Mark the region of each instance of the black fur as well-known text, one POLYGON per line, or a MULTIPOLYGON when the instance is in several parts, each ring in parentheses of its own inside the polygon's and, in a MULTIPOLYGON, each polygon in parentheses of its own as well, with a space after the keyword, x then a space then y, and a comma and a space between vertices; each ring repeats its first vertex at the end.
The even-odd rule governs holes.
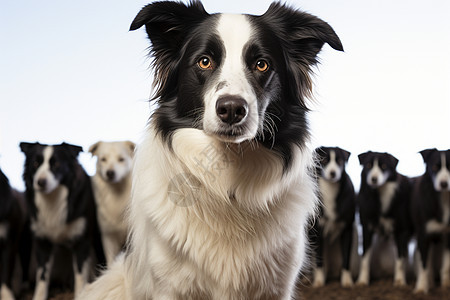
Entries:
POLYGON ((390 154, 374 152, 370 151, 359 155, 359 159, 360 163, 363 167, 361 175, 361 187, 357 198, 357 202, 359 209, 360 218, 363 230, 363 253, 365 254, 371 247, 373 234, 377 232, 382 235, 388 235, 393 234, 396 245, 399 258, 407 258, 408 243, 412 235, 412 225, 409 215, 411 191, 411 180, 395 171, 399 160, 390 154), (386 183, 381 187, 374 187, 368 184, 368 176, 370 171, 374 166, 374 162, 377 158, 380 169, 389 173, 386 183), (397 183, 397 188, 391 200, 390 206, 382 213, 380 189, 387 184, 392 182, 397 183), (387 219, 393 222, 393 229, 390 233, 380 222, 382 218, 387 219))
POLYGON ((428 149, 420 152, 426 165, 426 170, 423 175, 415 179, 411 211, 417 239, 418 247, 421 257, 423 269, 427 268, 428 255, 431 244, 446 240, 445 248, 450 250, 450 222, 444 223, 442 232, 427 233, 426 228, 427 222, 434 220, 440 223, 443 223, 443 204, 441 198, 442 193, 449 193, 448 187, 441 191, 437 191, 434 186, 433 181, 436 174, 442 168, 441 156, 444 152, 446 159, 446 168, 450 171, 450 149, 445 151, 439 151, 436 149, 428 149))
POLYGON ((5 285, 12 292, 12 280, 16 259, 16 255, 19 255, 21 264, 22 276, 22 283, 28 282, 28 275, 31 250, 31 237, 29 227, 29 220, 24 200, 22 194, 12 189, 6 176, 0 168, 0 225, 6 226, 6 236, 0 236, 0 286, 5 285))
MULTIPOLYGON (((63 143, 59 145, 52 145, 54 150, 50 162, 50 169, 53 174, 58 180, 60 186, 64 186, 68 189, 67 204, 67 214, 65 223, 68 224, 80 218, 86 219, 86 225, 84 231, 78 236, 64 240, 54 240, 46 233, 37 235, 34 231, 34 235, 36 246, 36 255, 38 267, 44 269, 40 280, 44 280, 49 274, 50 270, 45 270, 45 265, 51 258, 52 253, 55 246, 64 246, 69 248, 74 255, 78 272, 81 272, 83 264, 89 257, 92 244, 96 252, 98 263, 105 264, 105 259, 101 242, 100 232, 98 226, 96 216, 96 208, 92 191, 90 178, 79 163, 77 158, 82 149, 82 147, 63 143)), ((26 199, 31 215, 31 221, 32 225, 38 221, 39 216, 35 201, 36 191, 33 183, 36 172, 43 162, 43 150, 50 146, 37 143, 31 143, 21 142, 20 147, 26 156, 23 177, 26 189, 26 199)))
MULTIPOLYGON (((273 3, 263 16, 248 16, 250 22, 256 25, 257 32, 249 42, 245 57, 246 62, 250 65, 255 63, 255 57, 266 57, 273 67, 271 73, 255 75, 249 70, 247 76, 258 95, 259 101, 269 101, 266 111, 259 111, 271 125, 264 126, 264 130, 258 134, 257 139, 261 144, 278 152, 284 160, 285 168, 289 167, 292 153, 291 146, 294 144, 302 146, 309 135, 306 117, 307 109, 304 98, 311 93, 311 81, 310 77, 311 67, 317 63, 317 55, 325 42, 337 50, 344 50, 337 35, 329 25, 316 17, 303 12, 297 11, 279 3, 273 3)), ((152 117, 156 119, 157 129, 170 146, 171 136, 176 129, 188 127, 202 129, 203 105, 202 95, 205 89, 216 75, 215 69, 210 72, 199 72, 195 65, 201 55, 207 54, 213 58, 219 70, 223 54, 223 46, 212 29, 218 18, 207 13, 199 1, 192 1, 187 5, 176 2, 163 1, 147 5, 140 11, 131 25, 130 30, 135 30, 145 25, 149 37, 152 43, 151 52, 154 58, 153 63, 156 74, 156 96, 159 106, 152 117)))
MULTIPOLYGON (((323 268, 323 254, 325 238, 331 244, 333 243, 330 234, 334 235, 334 238, 338 239, 340 244, 342 259, 342 269, 349 271, 350 267, 350 258, 353 239, 353 228, 356 202, 356 197, 353 184, 349 176, 345 170, 345 166, 351 153, 338 147, 318 147, 316 151, 320 163, 318 167, 317 173, 319 177, 323 177, 322 171, 330 161, 330 151, 336 152, 336 160, 342 171, 341 178, 335 183, 339 185, 338 192, 334 200, 335 206, 335 210, 336 220, 329 220, 324 213, 323 201, 320 209, 318 219, 314 222, 314 226, 310 231, 310 237, 315 249, 316 267, 323 268), (329 233, 327 237, 324 234, 324 227, 327 222, 333 222, 327 225, 334 227, 337 232, 329 233)), ((319 196, 322 198, 321 190, 319 188, 319 196)))

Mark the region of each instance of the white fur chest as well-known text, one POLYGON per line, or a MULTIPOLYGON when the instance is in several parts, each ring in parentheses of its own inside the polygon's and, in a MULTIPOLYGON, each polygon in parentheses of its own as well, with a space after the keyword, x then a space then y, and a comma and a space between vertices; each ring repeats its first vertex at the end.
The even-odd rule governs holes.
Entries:
POLYGON ((138 147, 134 169, 133 194, 130 213, 132 227, 131 243, 133 248, 140 249, 130 254, 136 297, 145 294, 146 284, 141 280, 156 275, 164 279, 163 284, 176 289, 181 294, 188 295, 190 286, 217 295, 216 299, 246 299, 250 288, 254 295, 263 295, 265 290, 274 289, 274 281, 293 284, 292 277, 285 274, 296 274, 303 261, 305 248, 304 225, 316 206, 315 186, 306 169, 312 166, 311 154, 295 152, 296 159, 291 169, 296 171, 283 176, 282 164, 279 158, 264 148, 224 158, 225 149, 213 139, 196 130, 185 129, 173 136, 174 157, 169 156, 165 147, 157 140, 149 139, 138 147), (192 195, 192 187, 196 189, 195 196, 182 202, 173 195, 192 195), (213 162, 202 156, 207 151, 213 162), (179 180, 181 175, 186 181, 179 180))
POLYGON ((387 183, 380 187, 379 189, 381 206, 381 213, 384 214, 388 211, 391 205, 392 199, 394 198, 398 185, 396 182, 387 182, 387 183))
POLYGON ((97 212, 98 220, 102 229, 113 232, 126 232, 127 228, 125 217, 126 210, 129 203, 131 191, 131 180, 130 176, 127 177, 121 182, 113 184, 105 182, 98 173, 92 177, 94 196, 95 194, 95 200, 97 204, 97 212))
POLYGON ((336 198, 338 194, 339 190, 339 183, 330 182, 322 178, 319 178, 319 186, 320 192, 322 199, 324 214, 329 221, 335 221, 337 217, 336 214, 336 198))
POLYGON ((44 194, 36 191, 34 200, 37 210, 37 215, 36 220, 32 220, 32 229, 37 237, 47 238, 56 243, 63 242, 67 240, 72 239, 80 235, 84 232, 86 220, 85 218, 78 218, 70 223, 66 223, 68 210, 68 204, 67 199, 69 192, 67 187, 61 185, 52 192, 48 194, 44 194))

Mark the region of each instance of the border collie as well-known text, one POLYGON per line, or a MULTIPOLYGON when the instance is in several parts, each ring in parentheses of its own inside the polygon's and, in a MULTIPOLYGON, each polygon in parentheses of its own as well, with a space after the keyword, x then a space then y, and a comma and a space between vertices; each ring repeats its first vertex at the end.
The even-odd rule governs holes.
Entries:
POLYGON ((97 216, 102 236, 103 245, 108 266, 109 266, 122 249, 125 244, 128 231, 125 219, 125 213, 129 202, 131 191, 131 178, 132 162, 134 154, 135 144, 130 141, 104 142, 100 141, 90 146, 89 151, 92 155, 97 157, 96 173, 92 178, 92 183, 95 199, 97 206, 97 216))
POLYGON ((103 252, 100 240, 100 235, 96 221, 96 210, 89 177, 78 162, 77 157, 82 148, 78 146, 63 143, 59 145, 45 145, 37 143, 29 143, 23 142, 19 144, 26 157, 23 176, 26 189, 25 193, 28 206, 31 216, 31 227, 35 240, 37 265, 36 284, 33 300, 47 299, 50 276, 53 259, 53 250, 56 244, 68 247, 73 251, 73 261, 75 294, 78 294, 86 283, 89 275, 91 245, 95 245, 99 261, 104 262, 103 252))
POLYGON ((361 263, 360 272, 357 282, 360 286, 369 284, 370 276, 370 263, 372 252, 371 248, 373 235, 376 233, 386 237, 393 236, 397 250, 397 257, 395 265, 394 280, 394 285, 398 286, 402 286, 406 285, 406 269, 408 249, 408 244, 412 234, 412 224, 409 216, 411 191, 412 190, 410 179, 400 174, 396 170, 398 159, 388 153, 368 152, 359 155, 359 162, 363 167, 361 175, 361 187, 357 199, 363 232, 363 257, 361 263))
POLYGON ((431 245, 440 242, 444 242, 443 249, 442 264, 440 278, 442 287, 450 287, 450 149, 445 151, 439 151, 436 149, 428 149, 420 152, 426 165, 426 170, 424 174, 416 179, 414 189, 412 200, 412 215, 420 258, 417 282, 416 283, 415 292, 428 293, 431 275, 431 245))
POLYGON ((353 281, 350 270, 350 258, 352 247, 356 197, 353 184, 349 176, 345 170, 345 165, 348 161, 350 152, 337 147, 319 147, 316 151, 320 164, 318 172, 319 196, 322 203, 318 220, 314 224, 310 232, 311 242, 315 244, 315 252, 316 266, 314 270, 314 274, 313 287, 320 287, 324 285, 326 281, 326 271, 324 268, 324 245, 334 243, 338 238, 342 256, 341 285, 345 287, 352 287, 353 281))
POLYGON ((12 281, 16 259, 16 255, 19 254, 22 272, 22 284, 28 282, 28 275, 31 250, 31 236, 29 230, 29 221, 25 203, 21 194, 12 189, 6 176, 0 168, 0 284, 1 288, 0 293, 0 299, 5 300, 14 300, 14 295, 12 285, 12 281))
POLYGON ((306 222, 315 209, 317 202, 313 172, 312 150, 308 149, 309 133, 306 117, 306 96, 311 93, 310 69, 316 62, 316 56, 325 43, 338 50, 343 50, 339 38, 329 25, 316 17, 274 2, 263 16, 220 14, 208 14, 199 1, 193 1, 186 5, 178 2, 157 2, 144 7, 131 24, 131 31, 144 26, 151 41, 158 107, 154 112, 143 141, 137 148, 133 173, 133 186, 129 218, 131 229, 127 253, 115 262, 109 271, 82 294, 80 299, 291 299, 297 273, 305 260, 306 222))

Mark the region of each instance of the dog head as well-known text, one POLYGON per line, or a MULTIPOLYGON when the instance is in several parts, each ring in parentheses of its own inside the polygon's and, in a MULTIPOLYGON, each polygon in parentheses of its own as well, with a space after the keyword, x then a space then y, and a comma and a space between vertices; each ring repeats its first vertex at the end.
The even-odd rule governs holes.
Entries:
POLYGON ((316 151, 319 157, 320 167, 321 168, 319 173, 321 177, 328 181, 333 182, 337 182, 341 179, 343 174, 345 171, 345 166, 348 161, 350 154, 351 153, 347 151, 338 147, 319 147, 316 151))
POLYGON ((368 151, 370 152, 363 153, 358 156, 360 164, 364 167, 363 168, 361 176, 361 180, 368 184, 371 188, 377 188, 383 185, 388 181, 395 180, 397 172, 396 169, 399 160, 392 155, 388 153, 383 153, 368 151))
POLYGON ((159 106, 153 114, 157 130, 168 140, 176 129, 189 127, 201 129, 207 134, 225 142, 236 143, 256 139, 269 147, 275 148, 284 143, 302 143, 307 134, 305 98, 311 91, 310 67, 316 63, 316 56, 326 42, 336 50, 343 50, 340 40, 334 31, 328 24, 316 17, 274 2, 262 16, 221 14, 208 14, 199 1, 192 1, 187 5, 177 2, 162 1, 147 5, 138 13, 129 30, 135 30, 145 25, 148 36, 152 44, 151 51, 155 73, 156 98, 159 106))
POLYGON ((126 176, 128 176, 132 168, 132 164, 135 146, 133 142, 129 141, 109 142, 104 142, 100 141, 90 146, 89 151, 92 155, 97 157, 97 172, 106 182, 115 183, 121 182, 126 176))
POLYGON ((82 147, 65 143, 57 145, 45 145, 38 143, 32 143, 22 142, 19 146, 26 156, 23 176, 27 189, 31 189, 46 194, 50 193, 71 176, 76 176, 73 174, 74 166, 78 163, 77 159, 78 155, 82 150, 82 147))
POLYGON ((450 149, 445 151, 440 151, 434 148, 435 149, 427 149, 420 152, 426 165, 426 172, 431 178, 433 182, 433 185, 436 191, 450 191, 450 149))

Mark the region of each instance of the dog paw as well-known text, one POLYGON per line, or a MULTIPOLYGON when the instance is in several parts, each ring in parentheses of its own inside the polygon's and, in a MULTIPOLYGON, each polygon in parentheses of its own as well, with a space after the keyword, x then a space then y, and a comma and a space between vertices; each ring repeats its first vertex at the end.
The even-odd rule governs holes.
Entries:
POLYGON ((402 279, 398 279, 394 280, 394 286, 397 287, 403 287, 407 285, 406 281, 403 277, 402 279))
POLYGON ((341 286, 345 288, 350 288, 354 285, 352 277, 350 272, 346 270, 343 270, 341 274, 341 286))

